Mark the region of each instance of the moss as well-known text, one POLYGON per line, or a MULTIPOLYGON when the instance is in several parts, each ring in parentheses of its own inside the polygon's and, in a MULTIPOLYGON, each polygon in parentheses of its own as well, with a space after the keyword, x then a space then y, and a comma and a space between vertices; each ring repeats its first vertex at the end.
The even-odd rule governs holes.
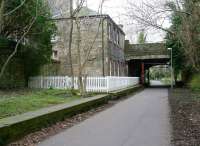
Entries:
POLYGON ((200 91, 200 74, 196 74, 198 75, 194 75, 190 83, 190 86, 193 91, 200 91))
POLYGON ((131 88, 117 92, 114 92, 109 95, 111 95, 111 99, 118 99, 125 96, 129 95, 135 92, 140 90, 141 88, 142 90, 142 86, 136 86, 138 87, 131 88))

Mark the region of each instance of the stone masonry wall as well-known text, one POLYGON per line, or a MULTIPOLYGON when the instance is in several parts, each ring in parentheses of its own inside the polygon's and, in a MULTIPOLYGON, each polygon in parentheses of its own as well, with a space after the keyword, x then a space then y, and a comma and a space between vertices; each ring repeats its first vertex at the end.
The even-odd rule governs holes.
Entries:
MULTIPOLYGON (((101 19, 93 17, 95 18, 85 18, 80 20, 81 32, 81 41, 80 45, 81 55, 81 59, 82 65, 85 64, 84 71, 83 69, 83 74, 86 74, 90 76, 102 76, 102 29, 100 25, 99 26, 100 20, 101 19)), ((58 27, 58 31, 53 47, 54 45, 53 50, 57 51, 57 59, 60 63, 60 68, 58 72, 58 75, 70 75, 70 69, 69 52, 68 48, 69 44, 69 20, 60 20, 56 22, 58 27)), ((78 59, 77 46, 77 30, 75 22, 74 24, 73 38, 72 47, 72 59, 74 71, 74 73, 77 77, 78 73, 78 62, 77 57, 78 59)), ((103 23, 105 23, 104 27, 105 31, 104 36, 106 33, 106 22, 103 23)), ((106 46, 106 36, 104 41, 106 46)))
MULTIPOLYGON (((127 76, 126 70, 126 66, 124 56, 124 42, 125 36, 121 29, 108 17, 104 16, 102 17, 98 17, 92 16, 94 17, 80 17, 81 37, 80 49, 81 51, 81 61, 82 65, 85 64, 84 68, 82 73, 91 76, 103 76, 103 64, 104 66, 104 76, 127 76), (104 19, 103 23, 104 41, 104 48, 102 51, 102 30, 101 19, 104 19), (118 42, 116 39, 116 33, 118 33, 118 42), (109 30, 109 25, 111 25, 111 30, 109 30), (104 55, 103 53, 104 50, 104 55)), ((56 52, 56 56, 54 55, 54 59, 60 63, 55 64, 57 69, 57 75, 70 76, 70 69, 69 52, 68 47, 69 49, 69 33, 70 27, 69 19, 61 19, 56 21, 57 26, 58 30, 57 34, 53 42, 53 48, 54 52, 56 52)), ((78 74, 78 65, 77 40, 78 42, 77 33, 77 29, 74 21, 74 26, 72 48, 72 60, 73 64, 74 74, 76 77, 78 74)), ((51 74, 53 73, 48 73, 51 74)))
POLYGON ((122 28, 114 23, 111 19, 108 19, 108 33, 107 37, 108 43, 108 57, 109 55, 108 61, 109 65, 108 70, 110 71, 109 74, 111 76, 126 76, 128 75, 127 70, 127 65, 125 62, 124 47, 125 35, 122 31, 122 28))

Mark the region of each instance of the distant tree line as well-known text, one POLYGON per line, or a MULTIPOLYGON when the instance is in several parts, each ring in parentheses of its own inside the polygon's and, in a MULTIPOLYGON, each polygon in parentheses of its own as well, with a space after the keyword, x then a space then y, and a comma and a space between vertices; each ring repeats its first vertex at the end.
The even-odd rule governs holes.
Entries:
POLYGON ((183 78, 186 82, 190 80, 193 75, 199 73, 200 71, 200 36, 199 38, 200 32, 200 0, 184 0, 183 4, 172 2, 168 3, 167 6, 172 10, 173 10, 171 17, 172 25, 170 28, 171 31, 174 32, 173 34, 167 33, 166 39, 167 41, 167 47, 169 47, 173 49, 173 61, 175 73, 175 78, 181 71, 183 74, 183 78))

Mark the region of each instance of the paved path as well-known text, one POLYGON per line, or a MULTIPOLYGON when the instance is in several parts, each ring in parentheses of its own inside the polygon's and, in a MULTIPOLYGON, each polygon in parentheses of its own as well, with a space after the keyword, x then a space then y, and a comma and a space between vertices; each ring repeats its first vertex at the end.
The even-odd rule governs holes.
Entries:
POLYGON ((166 85, 160 81, 152 80, 150 82, 151 87, 152 86, 159 86, 166 85))
POLYGON ((113 107, 98 114, 85 121, 80 124, 75 126, 40 143, 39 146, 170 146, 170 130, 168 114, 169 113, 167 96, 168 96, 167 89, 147 89, 142 92, 118 104, 113 107))

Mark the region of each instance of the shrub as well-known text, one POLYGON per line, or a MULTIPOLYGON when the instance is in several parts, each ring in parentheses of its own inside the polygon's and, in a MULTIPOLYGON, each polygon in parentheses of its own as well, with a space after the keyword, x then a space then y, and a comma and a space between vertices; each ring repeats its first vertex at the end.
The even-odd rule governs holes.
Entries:
POLYGON ((198 75, 194 75, 190 83, 190 86, 192 90, 195 90, 200 91, 200 74, 196 74, 198 75))

